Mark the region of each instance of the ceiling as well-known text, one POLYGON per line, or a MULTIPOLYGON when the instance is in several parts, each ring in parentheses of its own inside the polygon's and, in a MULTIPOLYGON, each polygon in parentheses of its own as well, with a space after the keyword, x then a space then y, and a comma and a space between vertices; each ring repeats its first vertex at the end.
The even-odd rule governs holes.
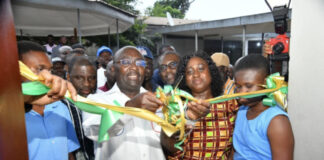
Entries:
POLYGON ((74 35, 74 29, 78 27, 78 8, 80 12, 80 21, 81 35, 84 36, 108 34, 108 28, 110 28, 110 33, 113 34, 117 32, 116 19, 118 19, 119 34, 124 31, 134 24, 135 16, 132 14, 102 2, 94 2, 86 0, 13 0, 12 4, 15 26, 17 35, 40 36, 46 36, 50 34, 57 36, 65 35, 66 36, 74 35))

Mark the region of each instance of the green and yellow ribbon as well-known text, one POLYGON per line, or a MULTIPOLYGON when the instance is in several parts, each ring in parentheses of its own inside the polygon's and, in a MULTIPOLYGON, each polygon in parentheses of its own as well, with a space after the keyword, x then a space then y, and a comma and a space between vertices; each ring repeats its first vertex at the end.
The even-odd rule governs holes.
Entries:
MULTIPOLYGON (((101 120, 98 139, 99 142, 105 141, 109 139, 108 130, 123 114, 127 114, 151 121, 157 123, 170 138, 175 132, 180 131, 179 142, 176 146, 178 149, 182 149, 180 146, 183 142, 185 138, 184 134, 185 132, 185 126, 186 120, 184 114, 188 100, 195 101, 199 101, 188 93, 176 88, 174 89, 170 86, 165 86, 164 89, 158 88, 156 92, 157 97, 165 104, 162 109, 164 116, 164 120, 148 110, 132 107, 124 107, 99 103, 78 95, 77 97, 77 101, 72 101, 70 92, 66 92, 65 96, 68 100, 76 105, 80 109, 87 112, 101 115, 101 120), (186 99, 185 103, 181 100, 181 96, 186 99)), ((267 95, 267 97, 263 101, 264 105, 271 106, 278 105, 287 110, 287 95, 288 87, 286 82, 284 82, 284 78, 279 75, 279 73, 275 73, 268 77, 264 86, 266 89, 253 92, 230 94, 208 99, 206 101, 213 104, 239 98, 250 98, 267 95)), ((29 68, 19 61, 20 74, 32 82, 28 82, 22 83, 23 95, 30 95, 34 96, 46 94, 51 89, 44 84, 44 79, 43 79, 32 72, 29 68)))
POLYGON ((185 126, 186 122, 185 115, 185 109, 188 102, 187 98, 184 104, 182 100, 181 101, 181 96, 185 96, 192 97, 190 94, 184 91, 177 88, 173 89, 174 88, 170 85, 165 85, 162 90, 161 86, 157 88, 156 95, 164 104, 165 107, 162 108, 162 110, 165 120, 171 124, 176 126, 176 128, 180 130, 180 133, 178 141, 174 146, 179 150, 183 150, 181 146, 183 143, 186 137, 185 136, 185 126))
MULTIPOLYGON (((151 121, 156 123, 161 126, 163 130, 168 137, 172 135, 179 130, 179 127, 174 126, 168 122, 159 117, 153 113, 147 110, 142 109, 133 107, 123 107, 99 103, 78 95, 77 97, 77 101, 72 101, 70 92, 66 92, 65 97, 73 103, 80 109, 87 112, 95 114, 101 114, 101 124, 100 124, 98 140, 100 142, 105 141, 109 139, 108 130, 119 118, 123 113, 131 115, 151 121)), ((51 89, 44 84, 44 79, 40 78, 35 74, 25 65, 19 61, 20 72, 22 76, 26 78, 32 82, 28 82, 22 83, 22 89, 24 95, 31 95, 33 96, 45 94, 51 89)))
MULTIPOLYGON (((205 100, 206 101, 212 104, 216 103, 220 103, 226 101, 234 99, 243 98, 252 98, 262 96, 267 96, 267 98, 263 99, 263 104, 267 106, 273 106, 278 105, 284 109, 285 110, 287 110, 287 99, 288 87, 287 82, 284 81, 284 77, 280 76, 280 74, 279 73, 276 73, 272 74, 266 78, 266 85, 260 85, 262 86, 266 88, 267 89, 250 92, 240 93, 225 95, 205 100)), ((196 98, 188 96, 181 96, 183 97, 190 100, 195 101, 199 101, 196 98)))

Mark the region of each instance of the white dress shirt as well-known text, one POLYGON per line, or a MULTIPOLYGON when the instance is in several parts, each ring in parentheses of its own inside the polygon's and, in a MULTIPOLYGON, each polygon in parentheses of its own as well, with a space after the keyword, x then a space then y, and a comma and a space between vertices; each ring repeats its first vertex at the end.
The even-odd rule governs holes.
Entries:
MULTIPOLYGON (((125 114, 108 130, 109 136, 109 140, 101 143, 97 145, 96 154, 95 160, 109 159, 114 160, 156 160, 163 160, 165 159, 160 143, 160 136, 159 138, 160 127, 156 127, 156 125, 149 121, 129 115, 125 114)), ((106 92, 92 95, 89 95, 88 98, 98 102, 114 105, 113 101, 116 100, 120 105, 124 106, 125 104, 130 98, 120 91, 116 83, 115 84, 112 89, 106 92)), ((85 131, 85 135, 92 140, 97 141, 98 137, 98 132, 101 116, 99 115, 83 112, 83 126, 85 131)), ((146 90, 141 86, 140 93, 146 92, 146 90)))
POLYGON ((101 68, 97 69, 97 88, 101 87, 106 83, 107 79, 104 73, 105 69, 106 68, 100 67, 101 68))

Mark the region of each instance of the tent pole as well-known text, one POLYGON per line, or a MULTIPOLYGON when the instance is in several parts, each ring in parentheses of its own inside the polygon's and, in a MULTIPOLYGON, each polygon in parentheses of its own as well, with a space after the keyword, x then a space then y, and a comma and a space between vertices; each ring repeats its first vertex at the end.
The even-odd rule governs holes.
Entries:
POLYGON ((166 35, 164 34, 162 34, 162 44, 165 44, 166 42, 166 35))
POLYGON ((261 55, 263 51, 264 41, 264 32, 262 32, 261 39, 261 55))
POLYGON ((118 19, 116 19, 116 20, 116 26, 117 40, 117 49, 119 49, 119 27, 118 24, 119 26, 118 19))
POLYGON ((82 38, 81 31, 80 18, 80 10, 78 7, 77 11, 77 15, 78 25, 78 30, 79 44, 82 44, 81 39, 82 38))
POLYGON ((108 26, 108 46, 111 47, 110 34, 110 26, 108 26))
POLYGON ((224 53, 224 43, 223 36, 221 36, 221 52, 224 53))

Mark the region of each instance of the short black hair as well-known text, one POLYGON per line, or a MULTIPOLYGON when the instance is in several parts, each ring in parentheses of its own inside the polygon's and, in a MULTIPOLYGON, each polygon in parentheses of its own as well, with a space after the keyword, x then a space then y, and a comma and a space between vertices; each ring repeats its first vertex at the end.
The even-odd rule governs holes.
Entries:
POLYGON ((265 75, 266 76, 270 74, 270 67, 269 62, 264 56, 257 54, 250 54, 240 59, 235 65, 234 69, 234 73, 235 73, 241 70, 250 69, 261 70, 265 75))
POLYGON ((19 41, 17 44, 18 50, 19 60, 21 60, 23 55, 24 54, 25 54, 31 51, 35 51, 44 52, 44 54, 46 53, 46 49, 44 47, 37 43, 30 41, 19 41))
POLYGON ((46 37, 50 37, 53 38, 55 37, 51 34, 50 34, 46 37))
POLYGON ((216 65, 213 61, 208 54, 202 51, 199 51, 189 55, 182 58, 181 57, 180 63, 178 67, 178 71, 176 75, 176 80, 180 79, 181 76, 182 78, 182 79, 179 85, 179 88, 190 93, 191 93, 191 91, 189 87, 187 86, 185 78, 186 68, 187 65, 190 59, 194 57, 198 57, 206 61, 208 65, 209 70, 211 77, 211 83, 210 85, 212 92, 213 97, 216 97, 222 94, 223 92, 223 87, 224 83, 222 79, 219 71, 216 65))
POLYGON ((83 56, 77 56, 73 58, 71 62, 68 66, 68 72, 70 75, 75 66, 93 66, 94 68, 95 69, 96 69, 95 65, 92 63, 91 62, 87 57, 83 56))

